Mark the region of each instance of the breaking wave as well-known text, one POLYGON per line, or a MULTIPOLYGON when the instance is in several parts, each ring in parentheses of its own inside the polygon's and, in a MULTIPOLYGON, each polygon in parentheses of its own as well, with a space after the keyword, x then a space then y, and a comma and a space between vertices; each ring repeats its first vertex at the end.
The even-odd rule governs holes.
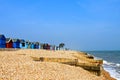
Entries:
POLYGON ((119 63, 115 63, 109 62, 105 60, 104 59, 103 64, 104 69, 110 73, 111 77, 116 78, 118 80, 120 80, 120 70, 119 72, 120 68, 120 64, 119 63))

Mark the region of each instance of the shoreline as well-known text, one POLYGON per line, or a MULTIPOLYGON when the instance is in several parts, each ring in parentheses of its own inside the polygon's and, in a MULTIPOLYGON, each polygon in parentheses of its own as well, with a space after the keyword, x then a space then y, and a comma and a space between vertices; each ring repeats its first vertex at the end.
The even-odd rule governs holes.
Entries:
POLYGON ((112 77, 111 76, 109 72, 105 70, 104 69, 102 73, 107 80, 118 80, 112 77))
MULTIPOLYGON (((109 58, 111 53, 109 51, 106 52, 107 51, 103 52, 105 51, 88 51, 87 53, 91 55, 93 55, 96 60, 99 59, 103 59, 103 67, 105 71, 106 69, 107 73, 108 71, 111 76, 112 77, 116 79, 116 80, 120 80, 119 74, 120 75, 116 70, 117 67, 119 67, 119 63, 115 63, 114 61, 112 62, 111 60, 107 59, 106 60, 106 56, 105 58, 103 53, 108 53, 109 52, 110 53, 109 56, 109 58), (97 53, 98 53, 98 54, 97 55, 97 53), (97 56, 97 57, 96 58, 96 56, 97 56), (117 64, 118 64, 118 65, 117 66, 117 64)), ((115 51, 114 50, 114 52, 115 52, 115 51)))
POLYGON ((110 74, 111 76, 112 77, 116 79, 116 80, 120 80, 120 78, 116 76, 120 74, 118 73, 113 69, 111 68, 113 67, 109 67, 108 69, 108 65, 106 66, 105 62, 103 65, 104 70, 110 74))
MULTIPOLYGON (((111 76, 110 72, 108 71, 103 67, 101 68, 103 68, 102 73, 103 76, 108 80, 118 80, 116 78, 111 76)), ((84 53, 93 57, 94 57, 95 60, 100 60, 102 58, 96 58, 98 57, 94 56, 91 54, 85 52, 81 52, 84 53)), ((103 62, 102 67, 104 64, 104 59, 103 62)), ((78 50, 78 52, 79 52, 79 51, 78 50)))
MULTIPOLYGON (((20 79, 17 80, 28 79, 29 79, 28 74, 32 76, 32 75, 37 76, 30 79, 34 80, 33 79, 43 80, 44 79, 48 80, 48 79, 57 80, 76 80, 78 79, 83 80, 107 80, 117 80, 113 78, 112 78, 108 72, 103 69, 102 68, 101 75, 102 76, 98 76, 94 74, 96 73, 92 73, 87 70, 83 69, 84 67, 82 69, 81 65, 76 67, 77 66, 75 66, 78 62, 73 66, 69 65, 71 61, 71 59, 78 59, 74 56, 78 56, 79 54, 79 62, 82 63, 92 63, 88 61, 96 62, 95 61, 91 59, 90 60, 88 59, 93 57, 89 56, 82 52, 72 51, 52 51, 42 50, 38 50, 22 49, 23 50, 19 49, 21 50, 9 51, 0 51, 0 64, 2 65, 0 69, 1 72, 2 70, 2 75, 0 72, 1 77, 0 78, 1 79, 5 80, 3 79, 11 80, 9 79, 15 80, 16 78, 15 74, 19 74, 16 76, 19 76, 20 79), (31 59, 31 56, 36 58, 40 59, 40 57, 44 57, 48 59, 44 59, 44 61, 34 61, 32 57, 31 59), (62 63, 62 64, 59 62, 64 62, 67 61, 67 64, 62 63), (22 75, 21 72, 23 71, 24 71, 22 75), (47 76, 47 79, 44 77, 47 76), (68 61, 70 61, 69 63, 68 65, 68 61), (14 73, 10 72, 13 71, 14 73), (40 74, 38 73, 41 72, 40 74), (31 72, 32 70, 32 74, 31 72), (42 67, 39 67, 40 66, 42 67), (55 76, 57 77, 54 77, 55 76)), ((73 61, 72 64, 74 63, 73 61)), ((85 64, 84 65, 85 67, 85 64)))

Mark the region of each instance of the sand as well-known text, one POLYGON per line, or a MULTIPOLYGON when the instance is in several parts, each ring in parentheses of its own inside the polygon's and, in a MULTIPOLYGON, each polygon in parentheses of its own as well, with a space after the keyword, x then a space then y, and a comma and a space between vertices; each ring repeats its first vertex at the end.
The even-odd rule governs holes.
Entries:
MULTIPOLYGON (((97 76, 84 69, 80 67, 77 67, 68 65, 55 62, 48 62, 32 61, 34 60, 30 57, 33 56, 40 57, 63 58, 71 58, 73 59, 76 58, 72 55, 77 54, 79 53, 75 51, 54 51, 38 50, 34 50, 26 49, 26 50, 8 51, 0 51, 0 80, 115 80, 107 77, 110 77, 110 75, 106 76, 102 75, 101 76, 97 76)), ((82 52, 81 55, 82 56, 83 56, 82 52)), ((104 73, 105 75, 105 72, 104 73)))

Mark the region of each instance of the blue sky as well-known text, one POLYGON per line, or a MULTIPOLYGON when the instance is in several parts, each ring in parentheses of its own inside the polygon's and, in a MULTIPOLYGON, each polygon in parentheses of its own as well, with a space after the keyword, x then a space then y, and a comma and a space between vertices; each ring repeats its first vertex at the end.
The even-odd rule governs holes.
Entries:
POLYGON ((46 42, 57 45, 61 42, 63 42, 67 45, 65 46, 68 47, 72 49, 81 50, 120 50, 120 0, 0 0, 0 33, 5 34, 6 37, 18 38, 22 38, 26 40, 37 41, 39 41, 43 43, 46 42))

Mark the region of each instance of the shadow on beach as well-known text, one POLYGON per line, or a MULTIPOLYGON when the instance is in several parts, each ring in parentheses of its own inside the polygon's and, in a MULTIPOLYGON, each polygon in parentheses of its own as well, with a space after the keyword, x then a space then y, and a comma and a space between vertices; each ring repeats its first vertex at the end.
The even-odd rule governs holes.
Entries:
POLYGON ((0 48, 0 51, 17 51, 21 49, 18 48, 0 48))

